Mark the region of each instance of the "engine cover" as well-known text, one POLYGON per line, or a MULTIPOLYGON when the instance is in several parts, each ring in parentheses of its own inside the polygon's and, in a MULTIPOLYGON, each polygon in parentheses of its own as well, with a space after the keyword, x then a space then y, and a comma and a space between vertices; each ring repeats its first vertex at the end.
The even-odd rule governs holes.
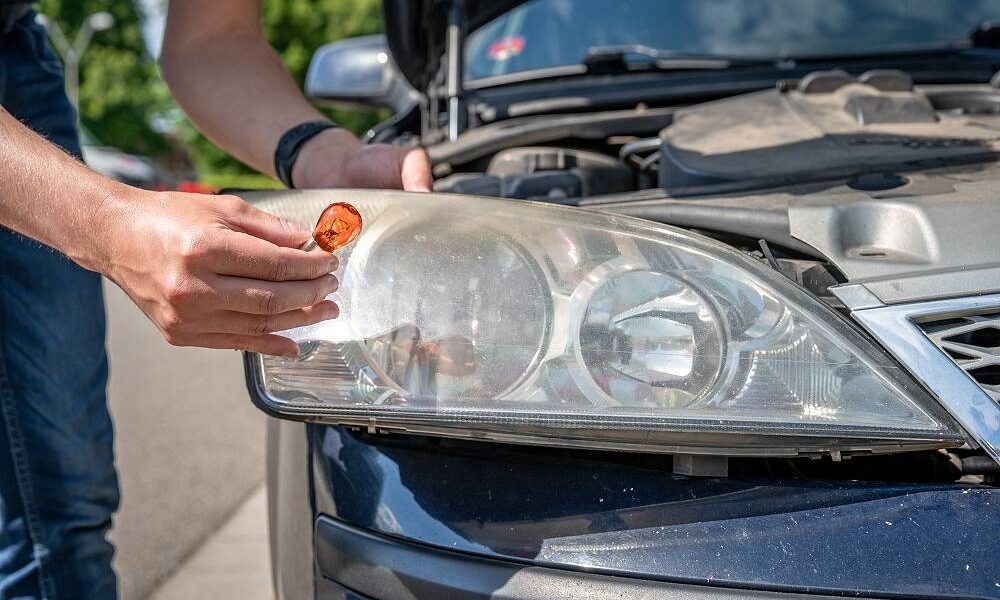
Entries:
MULTIPOLYGON (((886 85, 877 78, 855 79, 845 74, 806 78, 795 88, 772 90, 748 94, 678 110, 672 124, 661 132, 660 185, 666 189, 737 181, 760 180, 778 184, 841 176, 940 159, 946 161, 984 156, 996 151, 1000 145, 1000 119, 995 110, 983 110, 981 93, 966 105, 951 91, 946 96, 898 84, 898 77, 886 85)), ((987 104, 1000 107, 1000 99, 993 89, 987 104)))

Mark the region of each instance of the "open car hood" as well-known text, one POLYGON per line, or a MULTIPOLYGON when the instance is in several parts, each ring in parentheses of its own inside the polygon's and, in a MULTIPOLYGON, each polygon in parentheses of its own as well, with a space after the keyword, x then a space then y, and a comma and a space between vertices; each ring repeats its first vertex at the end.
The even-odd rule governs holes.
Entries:
POLYGON ((418 90, 425 90, 438 68, 444 51, 449 9, 455 3, 460 3, 466 32, 472 31, 527 0, 383 0, 383 15, 388 45, 394 61, 407 80, 418 90))

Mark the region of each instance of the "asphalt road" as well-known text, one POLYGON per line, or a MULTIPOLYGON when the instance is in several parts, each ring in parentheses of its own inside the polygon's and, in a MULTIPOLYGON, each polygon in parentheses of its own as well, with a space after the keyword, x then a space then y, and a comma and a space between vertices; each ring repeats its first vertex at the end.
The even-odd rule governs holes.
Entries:
POLYGON ((174 348, 163 342, 155 328, 116 286, 106 283, 109 324, 109 351, 111 363, 110 401, 117 434, 117 455, 123 500, 111 537, 119 549, 116 560, 123 600, 142 600, 237 509, 264 479, 264 415, 252 406, 243 387, 241 359, 237 352, 174 348))

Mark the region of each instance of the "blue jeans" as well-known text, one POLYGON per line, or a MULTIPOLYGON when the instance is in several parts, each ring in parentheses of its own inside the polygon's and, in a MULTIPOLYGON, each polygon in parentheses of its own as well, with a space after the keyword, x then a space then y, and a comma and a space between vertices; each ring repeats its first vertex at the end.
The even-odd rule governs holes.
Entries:
MULTIPOLYGON (((0 227, 0 599, 108 599, 116 597, 116 578, 111 566, 113 547, 105 538, 120 498, 113 454, 113 433, 105 395, 108 370, 105 348, 105 317, 100 276, 80 268, 55 251, 0 227)), ((60 63, 47 44, 46 35, 30 13, 7 34, 0 33, 0 103, 8 112, 73 155, 80 155, 74 112, 65 95, 60 63)))

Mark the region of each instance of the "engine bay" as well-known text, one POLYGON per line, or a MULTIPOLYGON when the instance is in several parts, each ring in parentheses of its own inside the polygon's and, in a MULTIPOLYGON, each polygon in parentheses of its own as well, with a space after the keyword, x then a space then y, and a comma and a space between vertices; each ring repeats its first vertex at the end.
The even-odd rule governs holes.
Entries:
POLYGON ((674 109, 637 107, 633 110, 570 116, 528 117, 485 125, 467 134, 467 139, 433 146, 430 151, 436 165, 437 191, 573 203, 597 196, 655 189, 675 198, 725 191, 742 191, 841 179, 851 188, 863 191, 882 191, 903 187, 908 181, 900 172, 992 160, 1000 144, 1000 90, 990 85, 917 86, 901 71, 869 71, 856 78, 841 71, 814 72, 798 82, 779 82, 777 88, 674 109))

